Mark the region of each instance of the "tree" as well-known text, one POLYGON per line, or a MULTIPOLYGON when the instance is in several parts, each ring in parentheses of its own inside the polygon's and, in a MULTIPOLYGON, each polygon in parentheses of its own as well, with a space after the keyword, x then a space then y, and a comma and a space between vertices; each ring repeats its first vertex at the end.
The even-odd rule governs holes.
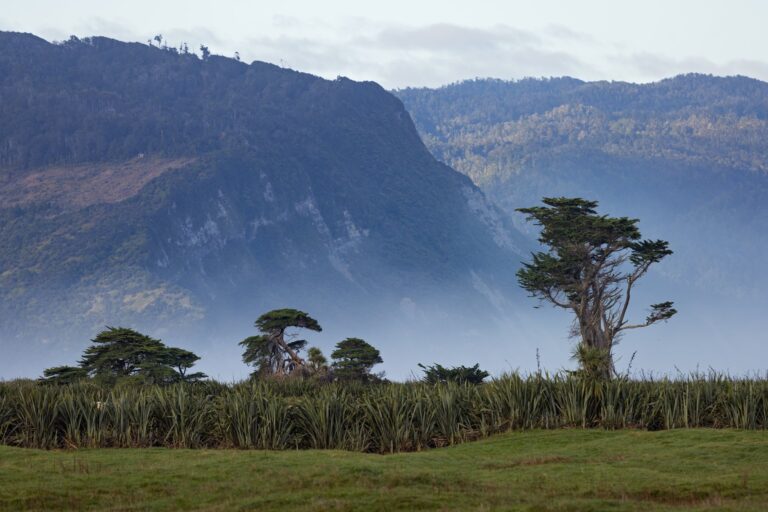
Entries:
POLYGON ((179 380, 187 382, 195 382, 207 378, 207 374, 200 372, 186 373, 201 358, 190 351, 175 347, 170 347, 165 350, 164 359, 163 363, 175 370, 179 380))
POLYGON ((266 375, 285 376, 298 369, 304 368, 305 362, 298 354, 306 345, 306 340, 294 340, 295 335, 291 336, 286 341, 286 330, 291 327, 302 328, 319 332, 323 330, 317 321, 304 312, 293 309, 277 309, 261 315, 255 322, 255 326, 261 331, 260 335, 252 336, 241 341, 239 345, 246 347, 242 358, 245 363, 256 367, 255 373, 266 375))
POLYGON ((92 340, 93 344, 85 350, 78 367, 62 366, 50 368, 44 371, 44 380, 65 384, 91 376, 108 381, 130 377, 137 377, 146 383, 165 384, 181 381, 192 382, 208 377, 199 371, 188 375, 188 371, 200 357, 189 351, 180 348, 168 347, 160 341, 128 328, 118 328, 108 327, 92 340))
POLYGON ((58 366, 44 370, 44 377, 40 380, 47 382, 64 385, 77 382, 87 378, 88 376, 87 370, 80 367, 66 366, 58 366))
POLYGON ((207 60, 210 56, 210 51, 208 47, 204 45, 201 45, 200 48, 203 60, 207 60))
POLYGON ((543 198, 545 206, 517 209, 542 228, 538 242, 548 247, 547 251, 532 254, 532 261, 524 264, 517 274, 520 285, 534 297, 560 308, 571 310, 575 315, 572 335, 580 337, 574 355, 585 373, 603 378, 609 378, 615 373, 612 352, 622 333, 628 330, 645 327, 670 318, 677 312, 670 301, 651 305, 650 311, 644 322, 634 324, 628 323, 627 316, 633 286, 653 265, 672 253, 665 240, 643 240, 637 225, 638 220, 625 217, 611 217, 596 214, 597 202, 576 198, 543 198))
POLYGON ((371 370, 374 365, 383 362, 379 350, 375 348, 362 339, 358 338, 348 338, 336 344, 336 349, 332 354, 334 375, 340 379, 345 380, 361 380, 365 381, 371 378, 371 370))
POLYGON ((128 328, 117 328, 109 327, 104 331, 100 332, 92 341, 93 345, 86 349, 79 365, 95 376, 103 376, 126 377, 139 373, 143 368, 147 370, 162 362, 165 356, 166 346, 159 340, 150 337, 128 328))
POLYGON ((326 358, 323 354, 320 348, 316 347, 310 347, 307 352, 307 359, 309 364, 309 368, 313 374, 322 374, 328 372, 328 362, 326 358))
POLYGON ((481 384, 485 378, 489 377, 489 373, 480 369, 478 363, 472 367, 460 366, 449 368, 444 367, 439 364, 435 363, 431 366, 426 366, 422 364, 417 365, 422 368, 424 372, 424 382, 431 384, 451 382, 475 384, 481 384))

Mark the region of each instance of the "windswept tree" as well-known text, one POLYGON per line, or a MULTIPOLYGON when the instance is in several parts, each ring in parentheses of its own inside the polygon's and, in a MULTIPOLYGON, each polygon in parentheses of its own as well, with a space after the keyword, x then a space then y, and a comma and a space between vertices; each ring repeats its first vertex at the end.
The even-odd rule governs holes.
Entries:
POLYGON ((78 367, 66 366, 53 367, 44 371, 44 381, 65 384, 91 376, 102 380, 111 381, 129 377, 136 377, 145 382, 163 384, 181 381, 197 381, 207 377, 203 372, 187 373, 200 357, 184 349, 166 346, 163 342, 128 328, 118 327, 109 327, 94 338, 91 345, 85 350, 78 367))
POLYGON ((306 346, 307 341, 302 339, 295 339, 297 335, 285 333, 290 328, 301 328, 319 332, 322 328, 315 319, 311 318, 307 313, 293 309, 277 309, 261 315, 255 322, 255 326, 260 330, 261 334, 249 337, 239 343, 245 348, 242 361, 257 368, 254 373, 264 375, 284 376, 305 367, 305 361, 299 356, 299 352, 306 346))
POLYGON ((571 310, 575 316, 572 334, 580 339, 574 354, 584 372, 603 378, 610 378, 615 372, 613 361, 613 349, 624 331, 645 327, 670 318, 677 312, 670 301, 653 304, 645 320, 638 323, 630 323, 627 317, 632 291, 637 281, 647 273, 650 267, 672 253, 665 240, 643 240, 637 225, 638 219, 600 215, 596 213, 597 202, 576 198, 543 198, 545 206, 517 209, 542 228, 539 242, 548 248, 546 252, 533 253, 531 262, 524 264, 517 274, 520 285, 533 296, 560 308, 571 310))
POLYGON ((358 380, 365 381, 370 380, 372 376, 371 371, 373 366, 383 362, 379 350, 360 338, 348 338, 336 344, 336 349, 331 355, 333 361, 333 371, 335 377, 343 380, 358 380))
POLYGON ((97 376, 127 377, 138 373, 143 369, 147 370, 160 364, 165 355, 166 346, 159 340, 140 333, 132 329, 120 327, 110 327, 99 333, 92 341, 92 345, 85 350, 80 362, 80 366, 88 371, 88 373, 97 376))

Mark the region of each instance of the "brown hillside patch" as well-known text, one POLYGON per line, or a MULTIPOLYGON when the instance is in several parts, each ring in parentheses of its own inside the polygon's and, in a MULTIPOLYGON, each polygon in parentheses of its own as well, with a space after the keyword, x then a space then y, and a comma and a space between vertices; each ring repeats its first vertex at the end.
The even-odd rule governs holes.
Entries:
POLYGON ((83 208, 97 203, 116 203, 136 195, 147 183, 163 174, 186 166, 194 162, 197 158, 165 158, 144 156, 117 163, 111 162, 95 163, 72 166, 54 166, 21 172, 15 171, 0 177, 0 207, 12 207, 30 204, 51 202, 67 210, 83 208))

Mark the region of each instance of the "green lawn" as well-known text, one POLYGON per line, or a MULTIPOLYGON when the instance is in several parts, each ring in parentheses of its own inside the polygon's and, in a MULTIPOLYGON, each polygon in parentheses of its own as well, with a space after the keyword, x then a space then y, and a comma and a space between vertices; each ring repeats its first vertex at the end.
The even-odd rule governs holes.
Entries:
POLYGON ((683 430, 656 432, 635 431, 557 430, 511 433, 482 441, 417 453, 384 456, 333 451, 296 451, 280 452, 213 450, 125 449, 46 451, 0 447, 0 510, 170 510, 187 509, 210 510, 477 510, 768 510, 768 431, 683 430))

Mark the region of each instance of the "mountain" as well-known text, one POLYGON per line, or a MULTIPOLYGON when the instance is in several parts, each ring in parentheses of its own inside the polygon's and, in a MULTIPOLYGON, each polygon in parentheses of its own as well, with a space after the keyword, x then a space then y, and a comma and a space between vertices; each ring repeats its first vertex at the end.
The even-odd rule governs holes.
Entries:
POLYGON ((334 319, 337 332, 354 326, 375 334, 377 326, 408 317, 445 319, 457 310, 476 311, 478 320, 495 307, 499 310, 513 284, 514 265, 528 242, 468 178, 436 160, 425 147, 401 101, 376 84, 341 78, 331 81, 261 62, 246 63, 211 55, 205 56, 97 37, 52 43, 28 34, 0 33, 0 345, 6 356, 0 359, 0 376, 17 375, 22 369, 39 372, 45 365, 75 359, 90 336, 105 325, 130 325, 218 355, 225 352, 234 359, 215 368, 225 371, 238 364, 236 341, 251 333, 253 319, 269 307, 303 307, 322 320, 334 319))
POLYGON ((435 89, 405 89, 396 92, 411 114, 424 141, 437 158, 472 178, 490 199, 514 217, 518 227, 534 235, 514 209, 536 204, 542 196, 581 196, 600 201, 602 212, 639 218, 643 235, 669 240, 674 253, 643 286, 649 304, 656 299, 675 299, 681 313, 661 330, 637 333, 648 341, 623 348, 627 356, 637 347, 639 367, 671 370, 673 364, 690 369, 698 363, 739 372, 760 367, 760 358, 768 355, 761 319, 768 304, 765 293, 768 279, 762 265, 768 249, 768 83, 744 77, 719 77, 691 74, 647 84, 616 82, 586 82, 572 78, 528 79, 519 81, 473 80, 435 89))

